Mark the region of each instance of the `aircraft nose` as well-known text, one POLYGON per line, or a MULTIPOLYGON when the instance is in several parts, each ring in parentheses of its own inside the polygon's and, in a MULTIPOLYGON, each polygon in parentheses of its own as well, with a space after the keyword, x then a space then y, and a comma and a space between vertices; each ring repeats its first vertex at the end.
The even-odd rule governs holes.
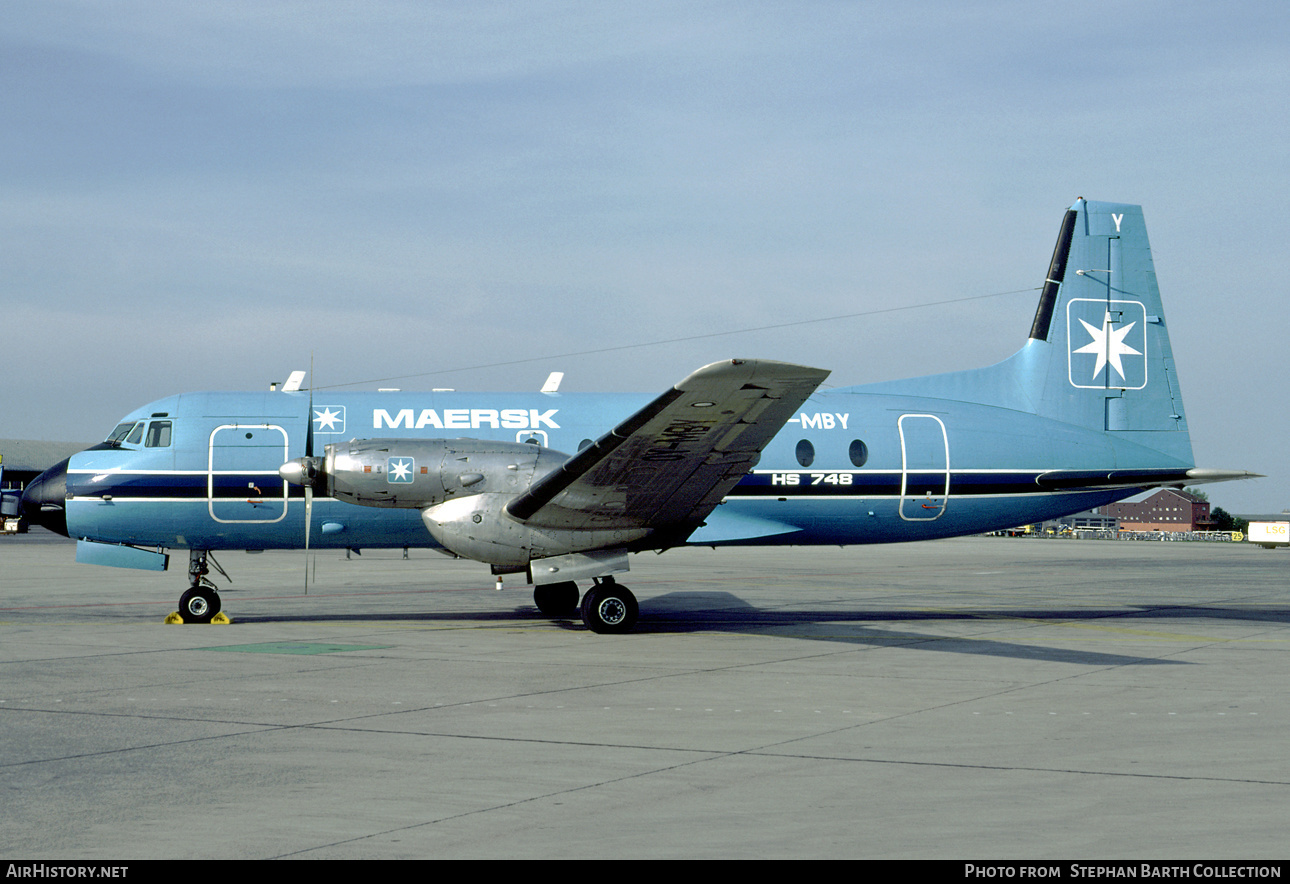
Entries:
POLYGON ((65 505, 67 492, 67 470, 70 457, 49 468, 29 483, 23 493, 21 500, 21 509, 24 516, 31 522, 68 537, 65 505))

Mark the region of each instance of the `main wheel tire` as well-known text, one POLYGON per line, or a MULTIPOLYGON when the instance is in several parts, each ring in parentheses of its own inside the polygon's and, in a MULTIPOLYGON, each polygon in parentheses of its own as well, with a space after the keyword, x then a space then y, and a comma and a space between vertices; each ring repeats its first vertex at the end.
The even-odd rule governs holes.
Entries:
POLYGON ((592 587, 583 597, 580 608, 584 624, 594 632, 604 634, 619 634, 629 632, 637 621, 639 613, 638 603, 633 594, 626 588, 614 582, 605 582, 592 587))
POLYGON ((534 601, 539 610, 548 617, 559 618, 570 617, 579 612, 579 592, 577 584, 571 581, 558 583, 534 586, 534 601))
POLYGON ((192 587, 181 596, 179 603, 179 614, 184 623, 209 623, 221 609, 221 601, 217 592, 207 587, 192 587))

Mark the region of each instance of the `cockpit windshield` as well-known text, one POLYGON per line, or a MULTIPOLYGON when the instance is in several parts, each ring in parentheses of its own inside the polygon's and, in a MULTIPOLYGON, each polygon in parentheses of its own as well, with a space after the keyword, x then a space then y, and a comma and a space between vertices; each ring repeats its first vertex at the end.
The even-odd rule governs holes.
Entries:
POLYGON ((118 448, 124 445, 138 445, 142 442, 146 448, 163 448, 171 446, 172 422, 168 420, 154 420, 121 422, 98 448, 118 448), (145 442, 145 426, 147 433, 145 442))
POLYGON ((131 431, 138 427, 142 433, 143 422, 136 422, 132 421, 119 424, 112 432, 105 441, 109 443, 120 443, 126 440, 127 436, 131 435, 131 431))

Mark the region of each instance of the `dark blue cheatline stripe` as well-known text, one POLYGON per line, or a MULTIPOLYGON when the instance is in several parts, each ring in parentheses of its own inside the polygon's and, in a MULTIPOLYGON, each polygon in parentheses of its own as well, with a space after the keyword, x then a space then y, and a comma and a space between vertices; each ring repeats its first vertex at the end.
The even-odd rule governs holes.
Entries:
MULTIPOLYGON (((1179 485, 1186 481, 1185 469, 1149 469, 1100 471, 952 472, 949 497, 1026 495, 1117 488, 1148 487, 1176 479, 1179 485)), ((731 498, 827 497, 901 497, 902 477, 901 471, 871 472, 798 470, 749 473, 727 496, 731 498)), ((100 497, 106 494, 118 499, 207 499, 208 474, 110 474, 110 481, 92 482, 90 473, 71 473, 67 479, 67 489, 71 497, 100 497)), ((254 475, 245 473, 214 476, 214 496, 218 499, 282 498, 283 481, 275 474, 254 475), (257 496, 249 486, 253 483, 262 493, 257 496)), ((909 472, 905 496, 945 495, 944 472, 909 472)), ((304 499, 304 487, 287 485, 290 499, 304 499)))
MULTIPOLYGON (((90 474, 69 474, 68 479, 69 496, 94 498, 109 494, 115 499, 206 499, 208 495, 208 474, 119 474, 110 474, 110 480, 92 483, 90 474)), ((279 500, 283 497, 283 480, 275 474, 242 474, 215 475, 213 493, 216 499, 248 499, 259 496, 279 500), (259 489, 261 494, 256 494, 252 486, 259 489)), ((288 493, 291 498, 304 498, 304 487, 288 486, 288 493)))
MULTIPOLYGON (((951 474, 948 496, 953 497, 1006 496, 1088 491, 1121 490, 1132 493, 1132 489, 1185 484, 1188 478, 1184 467, 1102 470, 1041 470, 1009 472, 985 472, 956 471, 951 474)), ((799 471, 761 471, 746 477, 728 496, 749 498, 764 497, 901 497, 902 475, 900 471, 875 472, 821 471, 799 471)), ((910 471, 905 482, 905 497, 929 495, 936 497, 945 495, 945 473, 941 471, 910 471)))
MULTIPOLYGON (((772 473, 758 473, 747 476, 727 496, 733 498, 788 497, 901 497, 902 476, 900 472, 873 473, 838 471, 785 471, 772 473)), ((951 473, 949 496, 958 497, 1047 493, 1051 491, 1038 485, 1036 481, 1038 471, 1011 473, 951 473)), ((905 496, 945 495, 945 474, 941 472, 910 472, 905 483, 905 496)))

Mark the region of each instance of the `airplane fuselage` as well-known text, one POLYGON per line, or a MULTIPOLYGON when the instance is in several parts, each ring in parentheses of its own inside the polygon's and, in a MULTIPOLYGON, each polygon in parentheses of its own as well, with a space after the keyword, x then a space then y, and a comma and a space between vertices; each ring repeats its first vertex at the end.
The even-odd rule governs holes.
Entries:
MULTIPOLYGON (((691 544, 856 544, 920 540, 993 530, 1076 512, 1129 496, 1136 488, 1054 490, 1039 480, 1052 466, 1091 470, 1165 466, 1160 454, 1126 439, 1003 407, 880 393, 859 387, 815 393, 766 448, 761 461, 688 539, 691 544)), ((67 471, 67 525, 70 536, 138 546, 183 549, 271 549, 304 547, 304 491, 278 476, 280 465, 304 454, 311 421, 308 392, 188 393, 150 403, 122 420, 143 427, 128 440, 102 444, 73 457, 67 471)), ((377 393, 315 393, 312 409, 313 447, 352 439, 475 439, 533 443, 572 455, 649 400, 632 394, 385 392, 377 393)), ((322 496, 312 502, 311 548, 435 547, 416 509, 358 506, 322 496)), ((423 482, 426 464, 412 464, 408 476, 390 481, 423 482)))

